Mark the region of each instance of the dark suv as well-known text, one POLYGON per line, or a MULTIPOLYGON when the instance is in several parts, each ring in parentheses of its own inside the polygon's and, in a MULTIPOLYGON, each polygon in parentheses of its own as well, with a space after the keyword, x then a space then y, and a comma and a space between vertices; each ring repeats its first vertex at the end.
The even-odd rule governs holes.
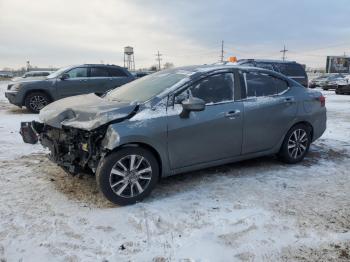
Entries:
POLYGON ((83 94, 91 93, 102 94, 111 89, 118 87, 135 79, 127 69, 114 65, 90 64, 84 64, 84 65, 65 67, 51 74, 44 79, 25 81, 25 80, 9 84, 5 95, 9 101, 11 103, 20 107, 25 106, 31 112, 37 113, 46 105, 56 100, 66 97, 83 94))
POLYGON ((308 87, 308 77, 304 68, 301 64, 297 63, 294 61, 267 60, 258 59, 242 59, 237 62, 238 65, 256 67, 270 70, 278 72, 283 74, 299 83, 305 87, 308 87))

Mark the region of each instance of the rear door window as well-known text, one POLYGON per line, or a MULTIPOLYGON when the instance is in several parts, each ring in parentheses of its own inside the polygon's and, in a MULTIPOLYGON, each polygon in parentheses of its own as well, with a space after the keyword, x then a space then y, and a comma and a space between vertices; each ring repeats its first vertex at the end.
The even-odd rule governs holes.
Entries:
POLYGON ((108 68, 110 78, 111 77, 124 77, 128 76, 122 69, 116 68, 108 68))
POLYGON ((274 71, 274 68, 272 64, 264 63, 257 63, 256 65, 257 67, 265 69, 274 71))
POLYGON ((109 77, 109 73, 108 73, 107 69, 100 67, 92 67, 90 72, 90 77, 109 77))
POLYGON ((283 75, 294 77, 292 76, 298 77, 303 76, 301 77, 305 77, 305 71, 303 67, 299 64, 295 63, 278 63, 280 64, 276 64, 276 66, 283 75))
POLYGON ((252 62, 246 62, 239 65, 250 67, 255 67, 255 64, 252 62))
POLYGON ((249 73, 244 73, 244 77, 246 89, 246 95, 249 99, 249 97, 254 97, 269 96, 277 94, 277 90, 276 85, 273 78, 269 75, 260 73, 252 72, 247 72, 249 73))

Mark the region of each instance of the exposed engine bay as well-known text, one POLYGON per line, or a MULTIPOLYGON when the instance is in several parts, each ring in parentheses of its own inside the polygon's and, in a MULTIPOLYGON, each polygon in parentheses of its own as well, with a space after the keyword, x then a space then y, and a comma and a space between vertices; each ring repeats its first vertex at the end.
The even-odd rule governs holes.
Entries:
POLYGON ((21 132, 24 142, 34 144, 39 141, 42 145, 50 150, 49 158, 70 173, 74 175, 83 172, 95 172, 99 162, 104 153, 101 146, 101 141, 106 132, 106 127, 103 126, 92 131, 87 131, 69 127, 57 128, 35 121, 31 122, 21 122, 21 132))

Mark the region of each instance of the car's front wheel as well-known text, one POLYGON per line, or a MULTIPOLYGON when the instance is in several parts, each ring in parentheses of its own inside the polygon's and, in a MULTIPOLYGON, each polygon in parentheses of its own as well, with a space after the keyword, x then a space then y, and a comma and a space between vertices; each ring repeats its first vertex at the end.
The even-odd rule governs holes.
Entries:
POLYGON ((149 151, 140 147, 125 147, 109 155, 101 161, 96 172, 96 177, 97 183, 101 191, 106 198, 113 203, 119 205, 129 205, 140 201, 150 194, 157 182, 159 177, 159 167, 158 162, 154 155, 149 151))
POLYGON ((39 113, 42 108, 43 108, 51 102, 51 100, 49 96, 42 92, 35 92, 28 94, 25 98, 24 103, 26 107, 30 112, 35 113, 39 113))
POLYGON ((303 160, 309 149, 311 142, 311 131, 309 127, 303 124, 299 124, 292 127, 288 132, 285 138, 279 153, 281 160, 287 163, 292 164, 297 163, 303 160))

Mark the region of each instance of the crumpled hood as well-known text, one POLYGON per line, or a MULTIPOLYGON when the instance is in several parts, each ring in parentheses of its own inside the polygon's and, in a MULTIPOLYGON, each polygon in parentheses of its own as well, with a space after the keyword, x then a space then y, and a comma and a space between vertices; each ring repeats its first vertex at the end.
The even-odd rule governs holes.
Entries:
POLYGON ((49 104, 40 111, 39 118, 42 122, 53 127, 60 128, 63 126, 67 126, 85 130, 92 130, 102 125, 111 121, 126 117, 133 112, 137 105, 128 103, 108 100, 100 97, 94 94, 89 94, 85 95, 82 95, 65 98, 49 104))

